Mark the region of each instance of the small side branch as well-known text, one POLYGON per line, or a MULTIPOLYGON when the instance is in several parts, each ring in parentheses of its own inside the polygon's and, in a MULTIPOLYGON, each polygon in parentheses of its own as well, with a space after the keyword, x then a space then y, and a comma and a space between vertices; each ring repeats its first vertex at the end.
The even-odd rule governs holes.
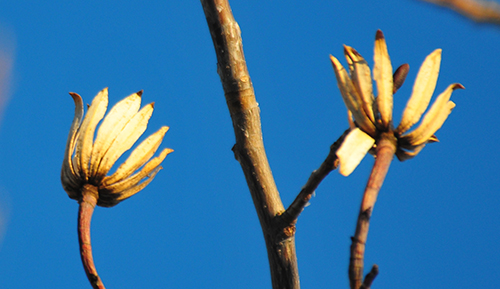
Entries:
POLYGON ((317 188, 321 182, 329 173, 337 168, 339 163, 336 153, 350 129, 348 129, 331 145, 329 154, 317 170, 312 172, 308 180, 299 193, 296 198, 283 214, 281 217, 284 222, 289 225, 293 225, 302 211, 309 201, 317 188))
POLYGON ((423 1, 449 8, 466 17, 480 23, 488 23, 498 25, 500 25, 500 4, 493 1, 471 0, 421 0, 423 1))
POLYGON ((378 274, 379 273, 379 269, 377 265, 373 265, 373 266, 370 272, 366 275, 363 283, 360 289, 370 289, 372 283, 378 274))
MULTIPOLYGON (((350 250, 349 278, 351 289, 358 289, 362 286, 362 282, 364 263, 364 255, 370 220, 377 197, 385 178, 397 147, 396 140, 392 133, 381 134, 380 139, 377 144, 376 153, 376 159, 364 193, 356 226, 355 235, 351 238, 352 242, 350 250)), ((371 279, 370 284, 374 277, 371 279)))

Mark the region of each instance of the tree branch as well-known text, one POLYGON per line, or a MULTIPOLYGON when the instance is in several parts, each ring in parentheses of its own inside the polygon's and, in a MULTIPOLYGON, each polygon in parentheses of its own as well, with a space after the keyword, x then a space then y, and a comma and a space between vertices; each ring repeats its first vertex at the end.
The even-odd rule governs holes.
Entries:
POLYGON ((256 101, 253 88, 244 57, 240 29, 232 14, 231 9, 227 0, 201 0, 207 22, 212 38, 217 58, 217 70, 221 80, 233 124, 236 141, 233 151, 243 170, 260 222, 263 231, 269 258, 273 288, 299 288, 299 281, 294 238, 295 226, 287 226, 278 216, 284 212, 284 208, 274 181, 264 148, 261 127, 259 106, 256 101))
MULTIPOLYGON (((351 239, 352 240, 350 256, 349 275, 350 285, 351 289, 359 289, 362 284, 362 280, 364 263, 364 255, 370 220, 377 197, 397 148, 397 141, 392 132, 381 134, 376 149, 376 159, 366 187, 359 212, 355 234, 351 239)), ((378 266, 375 271, 378 273, 378 266)), ((373 281, 373 277, 369 282, 373 281)))
POLYGON ((500 25, 500 5, 493 1, 469 0, 421 0, 423 1, 449 8, 462 15, 479 23, 488 23, 498 25, 500 25))
POLYGON ((308 180, 299 193, 296 198, 288 208, 282 216, 283 221, 288 224, 293 225, 296 221, 300 214, 311 198, 314 192, 321 182, 331 171, 336 169, 339 163, 336 153, 338 149, 341 145, 346 135, 349 133, 350 129, 348 129, 330 146, 330 151, 327 157, 317 170, 313 171, 310 176, 308 180))

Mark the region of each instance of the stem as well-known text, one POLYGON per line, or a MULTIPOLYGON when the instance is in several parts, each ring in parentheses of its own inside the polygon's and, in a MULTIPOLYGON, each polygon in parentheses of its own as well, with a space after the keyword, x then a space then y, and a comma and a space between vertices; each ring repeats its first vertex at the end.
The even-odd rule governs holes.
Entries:
POLYGON ((208 26, 213 42, 217 58, 217 70, 221 80, 227 105, 232 119, 236 142, 233 148, 235 158, 239 161, 245 176, 263 232, 266 244, 270 266, 273 288, 280 288, 295 289, 300 288, 294 238, 295 232, 295 225, 288 225, 279 217, 285 210, 278 192, 265 152, 261 128, 260 111, 256 100, 252 83, 248 71, 244 55, 240 28, 233 16, 231 9, 227 0, 201 0, 208 26))
POLYGON ((89 281, 94 289, 106 289, 97 273, 93 260, 91 243, 90 232, 90 225, 93 212, 97 202, 98 196, 97 187, 90 185, 85 185, 82 191, 82 198, 80 202, 78 218, 78 230, 80 253, 85 272, 89 281))
POLYGON ((354 237, 351 238, 352 242, 351 247, 349 270, 350 289, 359 289, 362 284, 365 246, 369 227, 369 223, 378 194, 383 183, 396 150, 397 146, 396 139, 391 131, 380 135, 380 138, 377 143, 375 162, 368 181, 364 194, 361 205, 354 237))

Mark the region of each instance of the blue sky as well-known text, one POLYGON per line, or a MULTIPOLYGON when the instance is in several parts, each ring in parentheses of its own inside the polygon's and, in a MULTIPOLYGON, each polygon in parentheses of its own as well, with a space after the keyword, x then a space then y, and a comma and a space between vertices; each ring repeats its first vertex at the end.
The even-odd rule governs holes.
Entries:
MULTIPOLYGON (((15 52, 9 102, 3 112, 0 129, 0 207, 6 226, 0 245, 0 269, 3 288, 89 288, 78 253, 76 226, 78 205, 62 189, 59 175, 67 135, 75 107, 68 92, 78 92, 88 104, 99 90, 109 86, 110 105, 143 88, 143 103, 155 102, 155 110, 146 133, 150 134, 163 125, 171 126, 161 146, 176 150, 162 163, 164 168, 144 191, 113 208, 96 208, 92 223, 92 238, 96 267, 107 288, 271 288, 267 256, 259 223, 241 170, 230 149, 235 139, 216 68, 215 54, 200 2, 196 1, 39 1, 0 1, 0 48, 15 52)), ((347 127, 346 114, 328 57, 330 53, 343 61, 343 43, 355 47, 372 65, 373 41, 377 29, 384 31, 393 65, 409 63, 411 68, 405 84, 395 96, 395 118, 401 114, 423 59, 436 48, 444 49, 436 95, 453 82, 461 82, 467 89, 455 91, 451 99, 458 105, 437 135, 441 142, 427 146, 416 158, 403 163, 394 160, 373 212, 366 254, 366 269, 376 262, 381 269, 373 288, 483 288, 496 286, 500 255, 498 246, 500 217, 497 211, 500 204, 499 145, 500 128, 498 119, 500 68, 500 28, 476 24, 449 11, 415 0, 350 1, 308 1, 289 5, 279 1, 231 1, 233 12, 242 30, 244 51, 260 107, 266 151, 284 204, 289 205, 314 169, 318 168, 332 144, 347 127)), ((367 156, 353 174, 346 178, 332 171, 298 220, 296 242, 302 288, 348 288, 347 270, 350 238, 354 231, 361 195, 374 159, 367 156)))

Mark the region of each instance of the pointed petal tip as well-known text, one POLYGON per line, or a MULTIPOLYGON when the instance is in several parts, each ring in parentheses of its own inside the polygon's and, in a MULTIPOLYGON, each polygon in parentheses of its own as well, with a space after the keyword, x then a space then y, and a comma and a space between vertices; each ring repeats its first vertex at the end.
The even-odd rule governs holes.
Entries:
POLYGON ((69 92, 70 95, 73 99, 75 103, 78 102, 82 102, 83 104, 83 100, 82 97, 78 94, 73 92, 69 92))
POLYGON ((140 98, 142 96, 143 92, 143 90, 141 90, 136 93, 140 98))
POLYGON ((383 33, 379 28, 376 33, 376 38, 375 38, 376 40, 383 39, 384 39, 384 37, 383 33))
POLYGON ((452 88, 453 90, 458 89, 465 89, 465 88, 462 84, 458 83, 454 83, 456 84, 453 84, 452 88))

